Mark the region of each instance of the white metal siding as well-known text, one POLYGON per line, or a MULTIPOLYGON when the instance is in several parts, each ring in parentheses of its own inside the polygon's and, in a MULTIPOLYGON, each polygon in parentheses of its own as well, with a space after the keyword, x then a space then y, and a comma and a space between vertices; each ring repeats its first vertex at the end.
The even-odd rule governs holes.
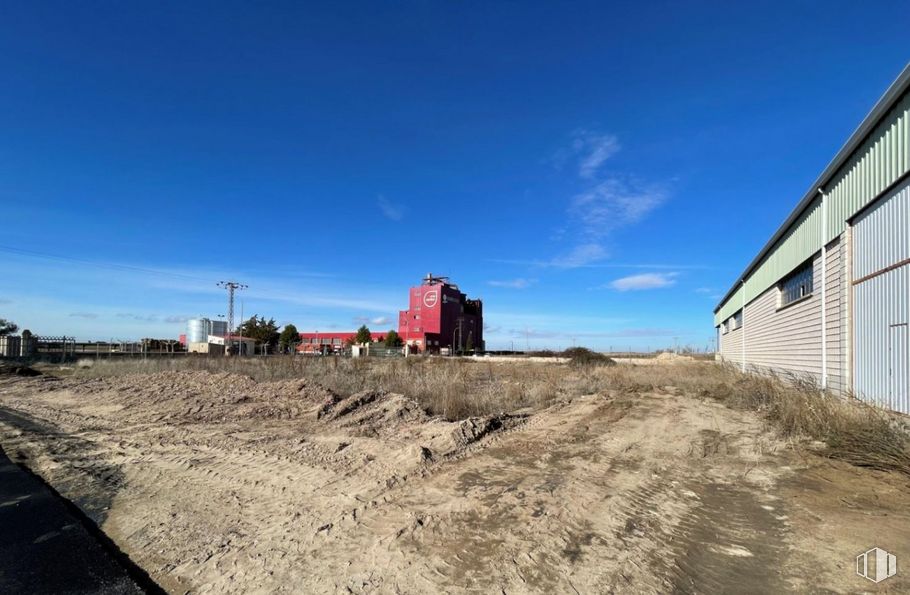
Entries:
POLYGON ((904 266, 854 286, 856 309, 855 316, 856 331, 855 338, 855 391, 858 397, 904 413, 910 413, 910 403, 904 390, 901 398, 895 398, 893 387, 895 382, 906 381, 908 364, 905 349, 902 358, 893 354, 894 333, 899 333, 898 325, 908 324, 908 293, 910 289, 910 267, 904 266))
POLYGON ((910 94, 904 94, 847 162, 828 184, 830 202, 828 221, 826 225, 827 237, 832 238, 842 233, 846 221, 910 169, 910 94))
POLYGON ((910 180, 896 189, 892 194, 858 217, 855 223, 854 247, 854 279, 858 279, 882 270, 903 260, 910 258, 910 235, 907 230, 910 219, 910 180))
POLYGON ((742 336, 743 338, 742 328, 735 329, 724 334, 721 330, 718 352, 723 360, 737 364, 741 364, 742 348, 742 336))
POLYGON ((854 356, 855 392, 861 398, 904 413, 910 413, 910 399, 908 381, 910 370, 907 347, 908 331, 907 325, 910 321, 910 265, 904 265, 885 272, 887 268, 893 266, 910 257, 910 188, 905 184, 861 216, 855 222, 853 233, 854 245, 854 279, 859 280, 868 275, 879 274, 854 285, 855 314, 855 352, 854 356))
POLYGON ((822 366, 820 275, 821 259, 817 256, 813 262, 814 289, 811 297, 778 310, 778 288, 774 285, 746 307, 746 357, 747 369, 770 370, 803 376, 808 375, 820 383, 822 366))
POLYGON ((826 337, 827 351, 826 355, 828 380, 827 388, 836 392, 841 392, 846 390, 846 326, 847 322, 846 309, 846 275, 844 253, 845 243, 839 238, 827 246, 826 319, 826 337))

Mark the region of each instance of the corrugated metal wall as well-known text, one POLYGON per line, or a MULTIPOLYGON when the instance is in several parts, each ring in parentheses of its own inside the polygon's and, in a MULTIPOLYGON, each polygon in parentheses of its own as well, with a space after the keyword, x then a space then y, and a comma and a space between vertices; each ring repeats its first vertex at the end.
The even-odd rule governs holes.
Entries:
MULTIPOLYGON (((821 221, 820 200, 814 201, 750 275, 746 281, 746 302, 756 298, 816 252, 820 250, 823 244, 839 236, 846 227, 846 221, 867 205, 878 195, 910 170, 910 94, 905 94, 895 105, 827 185, 827 221, 821 221)), ((715 316, 715 327, 741 307, 741 296, 733 295, 720 308, 715 316)))
POLYGON ((890 270, 885 270, 910 257, 910 188, 905 184, 889 197, 858 218, 853 231, 854 245, 854 278, 859 281, 854 287, 855 307, 855 354, 854 358, 855 392, 861 398, 904 413, 910 413, 910 396, 908 350, 908 324, 910 320, 910 264, 890 270), (880 273, 866 280, 861 278, 880 273))
POLYGON ((841 234, 845 228, 844 222, 849 219, 910 169, 910 94, 905 94, 855 153, 847 164, 839 170, 826 189, 829 195, 829 215, 826 227, 826 235, 829 240, 841 234))
POLYGON ((846 243, 839 238, 827 246, 826 295, 826 337, 827 351, 826 355, 828 380, 827 387, 834 391, 845 391, 847 387, 847 370, 846 351, 847 331, 846 292, 848 286, 846 282, 846 243))
MULTIPOLYGON (((744 335, 746 369, 791 374, 811 378, 821 384, 823 365, 822 348, 821 277, 821 254, 817 253, 813 261, 814 291, 810 298, 779 309, 779 292, 776 286, 770 288, 746 305, 744 316, 744 333, 740 330, 721 335, 720 358, 732 363, 742 364, 744 335)), ((844 390, 846 383, 846 314, 845 310, 846 284, 844 243, 838 239, 827 246, 825 337, 828 387, 833 390, 844 390)))
POLYGON ((742 328, 741 328, 721 334, 718 352, 723 360, 738 364, 742 362, 742 343, 743 337, 742 328))
POLYGON ((746 321, 746 361, 748 369, 770 370, 812 376, 816 381, 820 381, 822 368, 821 345, 821 305, 820 290, 821 258, 816 258, 813 263, 813 273, 815 281, 815 290, 810 298, 778 310, 778 291, 776 287, 770 289, 747 305, 745 313, 746 321))

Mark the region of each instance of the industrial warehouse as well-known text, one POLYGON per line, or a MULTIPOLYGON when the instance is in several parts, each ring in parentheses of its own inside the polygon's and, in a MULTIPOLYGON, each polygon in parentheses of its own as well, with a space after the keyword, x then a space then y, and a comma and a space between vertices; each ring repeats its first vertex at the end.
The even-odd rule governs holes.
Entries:
POLYGON ((901 413, 910 413, 910 374, 908 370, 908 301, 910 297, 910 127, 910 66, 906 67, 783 223, 714 309, 719 358, 739 365, 743 370, 772 371, 810 377, 824 389, 851 395, 901 413))

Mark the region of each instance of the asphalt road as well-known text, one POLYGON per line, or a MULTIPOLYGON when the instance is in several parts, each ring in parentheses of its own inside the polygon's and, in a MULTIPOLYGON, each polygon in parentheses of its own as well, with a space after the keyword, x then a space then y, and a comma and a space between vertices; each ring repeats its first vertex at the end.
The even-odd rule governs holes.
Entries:
POLYGON ((71 505, 45 485, 41 480, 13 463, 0 448, 0 593, 70 593, 133 594, 159 590, 153 585, 139 585, 148 579, 119 554, 113 548, 71 505))

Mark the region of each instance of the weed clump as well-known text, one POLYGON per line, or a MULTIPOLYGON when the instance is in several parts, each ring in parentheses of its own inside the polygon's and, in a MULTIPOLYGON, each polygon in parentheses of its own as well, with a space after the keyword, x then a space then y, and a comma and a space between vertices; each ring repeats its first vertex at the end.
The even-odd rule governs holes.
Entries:
POLYGON ((596 352, 584 347, 575 347, 566 349, 562 352, 562 356, 568 359, 571 366, 581 366, 616 365, 616 362, 611 358, 601 353, 596 352))

